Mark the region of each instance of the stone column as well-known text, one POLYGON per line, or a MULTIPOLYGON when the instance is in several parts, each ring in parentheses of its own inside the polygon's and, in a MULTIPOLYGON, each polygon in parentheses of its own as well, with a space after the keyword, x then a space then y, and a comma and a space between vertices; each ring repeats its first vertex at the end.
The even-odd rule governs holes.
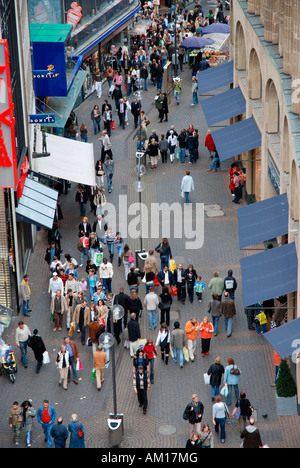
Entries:
POLYGON ((292 88, 292 112, 300 115, 300 6, 298 1, 294 9, 294 17, 292 35, 291 62, 292 88))
POLYGON ((264 14, 263 12, 264 20, 264 37, 265 41, 270 42, 272 42, 272 38, 273 8, 273 0, 264 0, 263 6, 264 14))
POLYGON ((291 55, 292 45, 293 25, 294 13, 293 8, 294 4, 293 0, 286 0, 285 3, 284 27, 283 48, 283 73, 291 75, 291 55))
POLYGON ((279 40, 279 30, 280 16, 282 16, 280 9, 280 0, 273 0, 272 24, 272 43, 274 44, 278 44, 279 40))

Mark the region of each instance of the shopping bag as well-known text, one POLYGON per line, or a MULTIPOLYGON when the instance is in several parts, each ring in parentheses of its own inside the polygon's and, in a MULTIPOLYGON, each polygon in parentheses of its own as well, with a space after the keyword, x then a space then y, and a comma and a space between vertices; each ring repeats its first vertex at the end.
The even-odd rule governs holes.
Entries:
POLYGON ((177 288, 174 286, 172 286, 171 289, 171 296, 177 296, 177 288))
POLYGON ((225 385, 224 385, 220 392, 220 395, 226 397, 228 396, 228 387, 225 385))
POLYGON ((154 283, 154 287, 156 287, 160 285, 158 278, 157 280, 157 275, 155 275, 154 283))
POLYGON ((115 130, 115 124, 113 119, 111 122, 111 129, 114 130, 115 130))
POLYGON ((204 380, 205 385, 209 385, 210 383, 210 375, 209 375, 206 373, 203 374, 204 380))
POLYGON ((92 374, 92 380, 95 380, 96 375, 96 371, 97 370, 93 369, 92 374))
POLYGON ((78 358, 76 365, 76 370, 78 371, 83 369, 82 365, 80 360, 78 358))
POLYGON ((46 364, 50 363, 49 353, 46 351, 43 353, 43 364, 46 364))
POLYGON ((183 347, 183 350, 184 360, 188 362, 189 360, 189 352, 187 348, 185 347, 183 347))

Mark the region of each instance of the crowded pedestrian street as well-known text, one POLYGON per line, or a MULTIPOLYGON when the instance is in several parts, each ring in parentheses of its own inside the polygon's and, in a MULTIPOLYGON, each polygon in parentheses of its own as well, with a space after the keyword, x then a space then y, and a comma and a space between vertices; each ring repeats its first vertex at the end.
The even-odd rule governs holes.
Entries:
MULTIPOLYGON (((250 321, 244 310, 240 259, 252 255, 253 251, 239 248, 238 210, 247 204, 244 186, 238 183, 239 193, 233 183, 244 176, 241 166, 234 167, 234 159, 218 162, 209 136, 214 127, 208 127, 201 103, 208 95, 195 88, 195 68, 187 62, 188 52, 174 65, 179 68, 172 81, 173 88, 164 101, 159 79, 151 79, 150 58, 148 50, 145 61, 149 79, 141 78, 135 90, 126 85, 127 73, 120 68, 122 97, 116 95, 117 80, 112 87, 106 77, 90 96, 75 109, 78 140, 82 125, 84 140, 93 145, 97 187, 90 188, 71 182, 67 190, 59 195, 60 216, 55 225, 55 242, 45 228, 37 229, 37 240, 26 271, 30 293, 29 311, 14 317, 3 335, 5 342, 13 347, 18 370, 13 385, 5 373, 0 378, 2 393, 0 404, 0 448, 11 448, 15 446, 10 413, 13 403, 29 401, 38 415, 32 418, 30 446, 34 448, 51 448, 53 437, 45 432, 42 415, 45 399, 55 411, 55 421, 60 417, 66 427, 79 421, 84 431, 85 448, 111 448, 107 420, 117 404, 117 413, 123 415, 123 435, 120 448, 184 449, 194 433, 201 433, 203 445, 208 433, 210 448, 240 448, 244 420, 234 417, 236 402, 241 398, 248 398, 262 444, 274 448, 299 448, 300 426, 298 416, 278 416, 276 412, 274 351, 255 322, 250 321), (37 367, 37 358, 30 344, 25 351, 19 344, 25 329, 20 330, 20 320, 41 338, 50 361, 37 367), (103 331, 114 333, 115 375, 113 375, 112 350, 103 354, 101 366, 96 365, 96 355, 103 331), (111 325, 109 315, 116 304, 124 305, 125 316, 111 325), (229 414, 224 425, 216 425, 221 400, 229 414), (223 369, 215 383, 205 375, 215 372, 215 365, 223 369), (193 405, 201 411, 201 417, 191 418, 188 408, 193 405), (177 345, 178 329, 182 330, 182 345, 177 345), (71 367, 73 358, 79 358, 80 367, 71 367), (138 359, 138 349, 143 351, 142 359, 138 359), (145 261, 137 252, 146 252, 145 261), (116 378, 116 396, 112 390, 116 378), (140 390, 141 381, 148 389, 140 390), (97 105, 101 118, 96 119, 97 105), (138 371, 147 376, 140 379, 138 371)), ((22 428, 17 440, 18 447, 26 447, 26 427, 22 428)), ((211 5, 218 2, 202 2, 206 18, 211 5)), ((209 97, 230 88, 226 87, 210 92, 209 97)), ((194 12, 195 4, 190 4, 187 9, 194 12)), ((103 344, 100 351, 108 351, 103 344)))

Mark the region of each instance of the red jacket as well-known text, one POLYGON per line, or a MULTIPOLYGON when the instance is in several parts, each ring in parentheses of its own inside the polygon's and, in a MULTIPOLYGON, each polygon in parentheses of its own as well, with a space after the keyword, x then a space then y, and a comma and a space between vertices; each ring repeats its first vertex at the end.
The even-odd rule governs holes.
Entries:
POLYGON ((209 151, 214 151, 215 149, 215 145, 212 137, 211 134, 207 134, 206 138, 205 139, 205 145, 209 151))

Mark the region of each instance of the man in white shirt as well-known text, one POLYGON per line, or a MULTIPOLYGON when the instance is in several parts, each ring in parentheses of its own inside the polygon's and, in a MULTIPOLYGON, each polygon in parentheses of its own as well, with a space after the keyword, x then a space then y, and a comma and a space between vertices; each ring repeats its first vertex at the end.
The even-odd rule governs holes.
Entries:
POLYGON ((55 295, 57 290, 60 289, 61 291, 62 296, 63 294, 63 282, 61 278, 59 278, 57 272, 53 272, 53 276, 49 281, 48 293, 52 295, 50 296, 54 296, 55 295))
POLYGON ((26 369, 28 367, 27 354, 27 348, 30 336, 31 336, 31 332, 28 326, 23 323, 25 322, 21 321, 18 323, 18 327, 16 330, 15 335, 15 339, 17 347, 20 348, 21 354, 21 359, 26 369))
POLYGON ((149 288, 149 292, 150 293, 146 294, 144 301, 144 305, 147 311, 149 322, 149 324, 150 330, 154 330, 157 326, 157 307, 159 303, 159 300, 157 295, 154 291, 154 289, 155 288, 151 287, 149 288))
POLYGON ((108 263, 107 258, 104 258, 103 261, 100 266, 99 269, 100 279, 101 277, 102 281, 104 292, 107 296, 107 293, 111 293, 112 291, 111 286, 111 282, 113 275, 113 266, 109 261, 108 263))

